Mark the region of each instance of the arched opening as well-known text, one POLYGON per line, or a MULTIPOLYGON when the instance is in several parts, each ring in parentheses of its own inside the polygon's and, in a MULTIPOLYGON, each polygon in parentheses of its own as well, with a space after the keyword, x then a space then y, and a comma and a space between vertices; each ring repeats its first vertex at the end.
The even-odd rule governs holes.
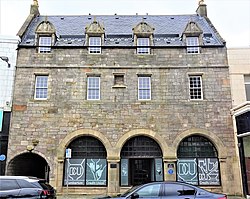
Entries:
POLYGON ((202 136, 197 135, 193 135, 183 139, 179 145, 177 152, 177 181, 184 181, 192 184, 199 185, 220 185, 220 173, 219 166, 218 153, 212 142, 206 138, 202 136))
POLYGON ((71 158, 65 159, 64 170, 64 185, 91 186, 107 186, 107 153, 105 148, 101 141, 93 137, 89 136, 82 136, 77 138, 70 143, 67 148, 71 149, 71 158))
POLYGON ((22 154, 17 156, 13 159, 10 162, 8 166, 8 175, 21 176, 32 176, 40 178, 45 179, 48 181, 49 181, 49 172, 50 170, 48 164, 44 158, 37 154, 33 153, 24 153, 22 154))
POLYGON ((163 169, 162 152, 160 146, 152 139, 148 137, 144 136, 137 136, 130 139, 126 142, 122 148, 120 155, 121 159, 120 174, 121 186, 137 185, 149 182, 158 181, 163 181, 163 169))

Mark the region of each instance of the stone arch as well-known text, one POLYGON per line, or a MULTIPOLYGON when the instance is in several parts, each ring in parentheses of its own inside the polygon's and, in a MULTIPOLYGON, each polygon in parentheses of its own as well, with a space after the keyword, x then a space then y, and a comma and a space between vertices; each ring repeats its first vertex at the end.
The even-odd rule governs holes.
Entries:
POLYGON ((172 145, 173 146, 172 148, 176 149, 174 156, 177 157, 177 150, 180 143, 184 138, 193 135, 199 135, 204 137, 210 140, 214 145, 218 153, 218 158, 225 158, 227 157, 226 150, 227 152, 226 148, 220 138, 215 135, 215 134, 210 132, 203 129, 192 129, 185 131, 178 135, 174 141, 172 145))
POLYGON ((90 136, 94 137, 102 142, 102 143, 106 149, 107 153, 107 158, 109 158, 113 153, 113 148, 110 143, 108 139, 101 133, 97 131, 89 129, 79 129, 67 135, 60 143, 58 147, 57 154, 57 159, 60 160, 64 160, 65 152, 67 146, 75 139, 81 136, 90 136))
POLYGON ((120 158, 120 153, 122 149, 122 148, 127 141, 133 137, 140 136, 146 136, 151 138, 157 142, 157 143, 160 147, 162 151, 163 157, 163 158, 169 156, 170 153, 171 155, 171 150, 168 146, 163 137, 158 134, 155 132, 151 130, 145 129, 137 129, 128 132, 121 137, 118 141, 115 148, 118 150, 114 151, 115 153, 114 155, 119 158, 120 158))
POLYGON ((53 168, 51 163, 47 159, 44 155, 39 152, 35 151, 31 152, 24 151, 16 155, 10 159, 7 165, 7 175, 15 175, 34 176, 40 178, 44 178, 49 181, 49 174, 53 174, 54 173, 50 170, 53 168), (45 171, 45 166, 47 171, 45 171))

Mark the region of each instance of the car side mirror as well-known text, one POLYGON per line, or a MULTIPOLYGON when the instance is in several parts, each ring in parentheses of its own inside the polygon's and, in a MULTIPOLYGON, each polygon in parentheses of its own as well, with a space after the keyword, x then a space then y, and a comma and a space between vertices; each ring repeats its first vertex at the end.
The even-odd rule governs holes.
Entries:
POLYGON ((135 199, 139 198, 139 194, 135 192, 135 194, 134 192, 131 196, 131 199, 135 199))

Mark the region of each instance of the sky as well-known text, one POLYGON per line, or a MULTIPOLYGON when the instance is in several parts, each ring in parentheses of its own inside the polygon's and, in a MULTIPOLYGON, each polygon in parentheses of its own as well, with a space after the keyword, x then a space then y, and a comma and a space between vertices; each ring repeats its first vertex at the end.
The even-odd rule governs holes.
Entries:
MULTIPOLYGON (((142 16, 147 13, 150 15, 168 15, 191 14, 195 14, 199 0, 38 0, 40 15, 87 15, 90 13, 93 15, 114 15, 115 13, 118 15, 134 15, 137 13, 142 16)), ((203 0, 207 6, 208 16, 211 21, 222 37, 227 43, 227 47, 250 47, 250 0, 203 0)), ((33 0, 0 0, 0 35, 11 36, 15 36, 29 14, 31 4, 33 4, 33 0)))

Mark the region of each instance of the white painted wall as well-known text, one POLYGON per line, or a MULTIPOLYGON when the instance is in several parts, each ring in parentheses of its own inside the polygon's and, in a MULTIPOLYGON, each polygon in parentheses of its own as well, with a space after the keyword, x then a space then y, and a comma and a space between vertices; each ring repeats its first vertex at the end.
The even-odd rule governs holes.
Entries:
POLYGON ((18 38, 16 37, 11 36, 11 37, 0 35, 0 56, 7 56, 9 59, 9 63, 11 64, 10 68, 8 68, 8 64, 0 58, 0 109, 2 109, 5 111, 9 111, 11 110, 12 102, 12 95, 14 79, 15 70, 16 62, 16 57, 17 53, 16 49, 17 49, 18 38))

